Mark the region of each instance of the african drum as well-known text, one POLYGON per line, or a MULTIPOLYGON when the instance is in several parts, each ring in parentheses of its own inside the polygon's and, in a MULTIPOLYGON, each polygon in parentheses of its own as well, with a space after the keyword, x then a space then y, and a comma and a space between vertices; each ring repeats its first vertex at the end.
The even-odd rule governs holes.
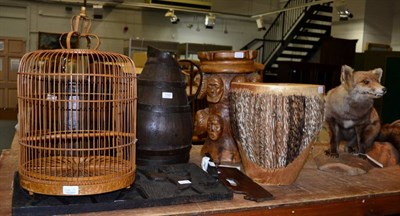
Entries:
POLYGON ((233 132, 237 143, 245 172, 249 176, 254 180, 261 183, 277 185, 285 185, 290 184, 295 181, 304 164, 314 139, 319 132, 323 123, 324 105, 323 95, 325 86, 305 84, 278 84, 256 83, 238 83, 234 82, 231 86, 230 99, 230 109, 233 132))

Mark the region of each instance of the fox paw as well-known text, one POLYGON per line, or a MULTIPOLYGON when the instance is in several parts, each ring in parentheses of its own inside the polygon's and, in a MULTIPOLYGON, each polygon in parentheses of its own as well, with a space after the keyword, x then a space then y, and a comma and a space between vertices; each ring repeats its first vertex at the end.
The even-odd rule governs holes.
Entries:
POLYGON ((357 153, 357 149, 356 149, 352 147, 346 147, 345 146, 344 151, 351 154, 353 153, 357 153))
POLYGON ((339 154, 337 152, 333 152, 329 150, 325 150, 325 154, 330 157, 337 158, 339 157, 339 154))

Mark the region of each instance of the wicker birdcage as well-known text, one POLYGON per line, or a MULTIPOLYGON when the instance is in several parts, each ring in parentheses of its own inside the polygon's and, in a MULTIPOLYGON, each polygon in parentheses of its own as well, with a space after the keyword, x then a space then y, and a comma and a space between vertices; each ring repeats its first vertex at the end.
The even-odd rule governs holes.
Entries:
MULTIPOLYGON (((136 167, 135 163, 136 127, 136 106, 137 100, 136 71, 132 60, 124 55, 97 50, 99 39, 95 49, 70 49, 70 36, 86 37, 89 45, 93 35, 88 34, 87 23, 83 34, 73 30, 67 34, 67 49, 47 50, 41 50, 28 53, 22 57, 18 75, 19 139, 20 150, 19 171, 20 185, 31 193, 54 195, 66 195, 71 196, 97 194, 113 191, 128 187, 134 182, 136 167)), ((75 18, 75 25, 80 20, 75 18)), ((80 19, 85 18, 82 13, 80 19)))

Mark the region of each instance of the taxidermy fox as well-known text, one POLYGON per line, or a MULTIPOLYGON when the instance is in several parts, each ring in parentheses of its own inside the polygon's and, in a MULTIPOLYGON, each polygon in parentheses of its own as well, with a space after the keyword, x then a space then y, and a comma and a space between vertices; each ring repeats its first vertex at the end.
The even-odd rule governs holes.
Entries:
POLYGON ((390 142, 399 152, 400 150, 400 119, 388 124, 386 124, 382 126, 379 136, 377 137, 377 141, 381 141, 390 142))
POLYGON ((340 140, 347 140, 348 142, 345 147, 345 152, 356 153, 360 153, 364 154, 372 145, 380 131, 381 127, 379 116, 373 106, 374 99, 382 97, 386 92, 386 88, 380 84, 383 71, 379 68, 369 71, 354 71, 351 67, 344 65, 341 70, 341 85, 328 91, 326 98, 325 111, 325 119, 328 124, 330 133, 330 149, 326 151, 326 154, 334 157, 338 157, 338 151, 340 140))

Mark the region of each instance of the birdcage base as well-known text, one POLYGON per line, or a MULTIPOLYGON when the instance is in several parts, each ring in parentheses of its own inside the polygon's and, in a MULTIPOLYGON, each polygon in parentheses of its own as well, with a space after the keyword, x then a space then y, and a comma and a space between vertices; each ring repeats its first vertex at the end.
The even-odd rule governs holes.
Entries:
POLYGON ((135 181, 135 165, 127 161, 117 157, 104 156, 86 157, 55 156, 51 157, 47 157, 29 161, 20 167, 20 186, 31 193, 50 195, 71 196, 89 195, 105 193, 129 187, 135 181), (26 169, 26 167, 34 167, 34 169, 26 169))

